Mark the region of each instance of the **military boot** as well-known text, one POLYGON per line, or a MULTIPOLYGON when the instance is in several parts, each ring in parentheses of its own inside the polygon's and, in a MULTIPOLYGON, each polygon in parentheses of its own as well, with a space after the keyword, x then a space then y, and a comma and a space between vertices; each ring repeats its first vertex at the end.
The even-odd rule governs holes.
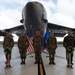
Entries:
POLYGON ((24 58, 23 64, 25 65, 26 63, 24 58))
POLYGON ((37 60, 33 63, 36 64, 38 63, 38 59, 35 59, 37 60))
POLYGON ((11 64, 8 65, 10 69, 12 66, 11 64))
POLYGON ((23 63, 23 58, 20 64, 22 65, 23 63))
POLYGON ((49 65, 53 64, 52 63, 52 60, 50 60, 49 65))
POLYGON ((53 65, 55 65, 55 62, 52 62, 53 65))
POLYGON ((53 61, 52 59, 52 64, 55 65, 54 59, 53 61))
POLYGON ((49 62, 49 65, 53 63, 51 62, 49 62))

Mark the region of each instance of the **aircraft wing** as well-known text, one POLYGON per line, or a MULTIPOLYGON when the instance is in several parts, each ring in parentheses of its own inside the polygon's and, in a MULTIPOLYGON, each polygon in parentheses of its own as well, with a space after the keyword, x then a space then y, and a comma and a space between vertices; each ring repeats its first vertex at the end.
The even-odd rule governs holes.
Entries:
POLYGON ((61 26, 57 24, 52 23, 49 23, 47 24, 48 28, 49 31, 54 31, 56 37, 57 36, 60 37, 58 36, 63 37, 65 34, 66 36, 66 34, 68 30, 72 30, 73 32, 74 36, 75 34, 74 35, 75 30, 74 28, 67 27, 65 26, 61 26))
POLYGON ((0 30, 0 36, 5 36, 5 33, 8 32, 16 34, 19 36, 20 32, 24 30, 24 26, 23 25, 19 25, 21 26, 18 26, 6 29, 2 30, 0 30))
POLYGON ((24 26, 22 25, 14 27, 8 29, 4 29, 5 33, 6 32, 16 33, 21 31, 24 30, 24 26))
POLYGON ((5 31, 4 30, 0 30, 0 36, 5 36, 5 31))
POLYGON ((59 30, 72 30, 74 29, 69 27, 63 26, 61 26, 57 24, 51 23, 46 24, 48 25, 48 29, 59 30))
MULTIPOLYGON (((69 27, 61 26, 57 24, 52 23, 48 23, 47 26, 49 31, 54 31, 55 35, 55 36, 59 36, 63 37, 66 33, 66 31, 70 30, 69 29, 73 31, 74 33, 75 31, 75 29, 69 27)), ((5 36, 5 32, 15 33, 15 34, 19 36, 21 31, 25 30, 24 29, 24 26, 22 25, 14 27, 8 29, 0 30, 0 36, 5 36)))

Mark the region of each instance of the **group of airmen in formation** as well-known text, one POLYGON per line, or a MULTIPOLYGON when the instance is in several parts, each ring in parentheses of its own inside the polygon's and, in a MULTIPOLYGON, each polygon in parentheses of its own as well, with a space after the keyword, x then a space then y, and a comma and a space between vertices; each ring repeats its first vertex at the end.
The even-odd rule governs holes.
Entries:
MULTIPOLYGON (((24 30, 23 32, 22 30, 21 35, 18 39, 18 45, 21 61, 20 65, 21 64, 25 64, 26 62, 25 61, 26 57, 27 49, 29 45, 28 37, 26 36, 24 30)), ((5 65, 6 64, 8 64, 8 66, 11 66, 10 63, 12 51, 12 49, 14 45, 14 41, 12 37, 9 32, 6 32, 6 36, 4 37, 3 46, 6 59, 5 65)), ((46 46, 48 50, 49 56, 49 60, 50 60, 49 64, 54 64, 55 66, 55 61, 54 61, 57 45, 57 40, 55 36, 54 37, 54 33, 52 30, 50 33, 50 37, 48 38, 46 42, 46 46)), ((73 36, 71 31, 68 31, 68 36, 65 37, 63 41, 63 46, 65 47, 66 51, 67 66, 69 67, 68 53, 70 52, 71 56, 71 63, 73 66, 73 61, 72 63, 73 59, 74 47, 75 47, 74 42, 75 41, 74 36, 73 36), (70 47, 71 49, 69 52, 70 47)), ((40 32, 41 31, 37 30, 35 35, 33 37, 33 44, 35 56, 35 61, 36 59, 35 64, 38 62, 40 62, 41 58, 42 49, 41 51, 43 43, 43 38, 40 34, 40 32)))

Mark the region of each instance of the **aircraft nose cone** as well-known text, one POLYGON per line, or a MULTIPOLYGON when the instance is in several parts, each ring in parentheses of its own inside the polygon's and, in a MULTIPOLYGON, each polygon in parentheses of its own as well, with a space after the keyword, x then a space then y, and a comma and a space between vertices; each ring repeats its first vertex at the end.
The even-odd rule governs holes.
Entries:
POLYGON ((39 21, 35 19, 37 19, 36 15, 37 17, 36 10, 34 3, 30 2, 28 3, 27 3, 25 12, 27 13, 25 13, 26 17, 26 22, 29 21, 31 23, 26 23, 30 25, 31 24, 32 26, 35 20, 37 21, 39 21))
POLYGON ((37 12, 38 12, 36 9, 36 5, 32 2, 30 2, 26 4, 26 8, 25 13, 26 11, 25 16, 25 22, 27 35, 30 37, 34 35, 35 35, 36 30, 40 28, 39 24, 40 26, 40 24, 37 12))
POLYGON ((29 15, 30 14, 34 12, 33 8, 34 10, 34 4, 32 2, 28 2, 30 3, 27 3, 26 7, 26 11, 29 15))

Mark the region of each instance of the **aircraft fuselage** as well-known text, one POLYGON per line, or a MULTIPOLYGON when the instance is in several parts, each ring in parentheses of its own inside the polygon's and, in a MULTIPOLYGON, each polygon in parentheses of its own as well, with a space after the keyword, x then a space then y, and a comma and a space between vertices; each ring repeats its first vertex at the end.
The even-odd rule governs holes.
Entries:
POLYGON ((45 34, 47 25, 46 17, 46 13, 45 9, 41 3, 37 2, 28 2, 24 8, 23 7, 22 16, 23 24, 26 32, 29 37, 33 36, 34 35, 35 35, 36 30, 39 29, 43 31, 43 36, 45 34))

